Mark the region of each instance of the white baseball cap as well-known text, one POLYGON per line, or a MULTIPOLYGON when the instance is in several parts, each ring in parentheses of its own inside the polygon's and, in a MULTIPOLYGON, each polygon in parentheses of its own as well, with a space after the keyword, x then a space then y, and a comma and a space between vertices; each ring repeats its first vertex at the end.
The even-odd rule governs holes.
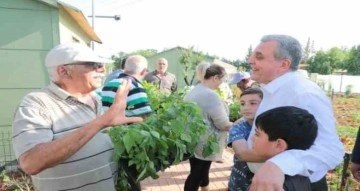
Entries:
POLYGON ((103 58, 99 56, 92 50, 87 46, 83 44, 77 43, 63 43, 65 44, 60 44, 51 49, 48 53, 45 59, 45 66, 48 67, 52 67, 79 62, 89 62, 106 63, 110 63, 114 62, 112 60, 103 58))
POLYGON ((244 79, 248 79, 250 78, 250 74, 247 72, 239 72, 235 73, 231 82, 229 83, 232 84, 236 84, 243 80, 244 79))

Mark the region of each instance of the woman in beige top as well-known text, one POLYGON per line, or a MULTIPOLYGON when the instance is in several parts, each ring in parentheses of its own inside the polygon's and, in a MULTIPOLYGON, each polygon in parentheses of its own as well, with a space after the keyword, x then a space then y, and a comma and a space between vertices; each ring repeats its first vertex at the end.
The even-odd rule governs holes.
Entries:
POLYGON ((197 191, 200 186, 202 191, 207 191, 209 182, 209 171, 212 161, 217 161, 221 160, 223 150, 226 145, 227 132, 232 125, 228 118, 229 111, 226 104, 225 104, 214 90, 218 88, 225 78, 226 74, 225 69, 219 65, 207 63, 197 65, 196 74, 200 83, 195 86, 184 99, 186 101, 191 101, 196 103, 201 108, 203 117, 209 128, 205 135, 200 138, 195 150, 194 157, 190 159, 190 173, 186 180, 184 187, 184 191, 197 191), (218 139, 220 148, 218 152, 206 157, 202 156, 203 147, 210 135, 215 135, 218 139))

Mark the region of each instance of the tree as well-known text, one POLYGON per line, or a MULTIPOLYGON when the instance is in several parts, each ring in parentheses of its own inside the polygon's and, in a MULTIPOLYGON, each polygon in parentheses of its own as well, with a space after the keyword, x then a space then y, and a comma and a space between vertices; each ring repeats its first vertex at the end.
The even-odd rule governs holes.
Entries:
POLYGON ((183 73, 184 79, 185 82, 187 86, 190 86, 194 84, 194 80, 196 75, 196 66, 201 62, 204 60, 205 56, 203 53, 194 51, 194 47, 193 46, 188 49, 182 49, 181 51, 181 55, 179 61, 179 63, 183 65, 184 67, 183 73))
POLYGON ((241 67, 242 61, 239 59, 236 60, 231 63, 231 64, 237 68, 238 69, 242 68, 241 67))
POLYGON ((310 45, 311 40, 310 42, 310 37, 308 37, 308 38, 305 48, 304 46, 304 50, 303 57, 301 63, 306 64, 308 64, 308 62, 311 56, 313 56, 314 52, 315 54, 314 46, 314 42, 313 40, 311 44, 310 45))
POLYGON ((345 65, 344 64, 344 69, 346 69, 348 74, 355 75, 360 75, 360 45, 352 47, 349 53, 348 58, 345 65))
POLYGON ((320 50, 313 56, 308 60, 308 65, 307 70, 311 73, 328 74, 332 73, 333 68, 330 66, 330 62, 328 56, 324 51, 320 50))
POLYGON ((140 49, 142 50, 137 50, 130 53, 128 54, 132 55, 136 55, 134 54, 145 56, 143 57, 147 58, 151 57, 157 54, 158 52, 157 50, 153 49, 140 49))
POLYGON ((308 71, 312 73, 329 74, 333 73, 335 69, 344 69, 345 63, 348 57, 348 53, 346 49, 342 49, 337 47, 332 48, 326 52, 322 51, 323 50, 318 51, 315 55, 310 58, 307 63, 308 65, 308 71))
POLYGON ((347 60, 348 56, 348 51, 347 53, 346 49, 342 49, 337 47, 333 47, 326 53, 328 54, 331 67, 333 67, 335 69, 343 69, 345 66, 345 61, 347 60))
POLYGON ((121 68, 122 59, 126 58, 128 54, 124 52, 120 52, 116 55, 112 55, 112 60, 114 60, 114 64, 113 62, 115 68, 121 68))
POLYGON ((238 69, 241 70, 246 71, 250 71, 251 69, 251 67, 249 63, 248 65, 248 61, 251 55, 252 55, 253 49, 252 51, 252 46, 250 45, 248 49, 248 51, 246 56, 243 61, 240 62, 238 69))
POLYGON ((114 63, 114 67, 117 68, 121 68, 122 59, 123 59, 129 56, 130 55, 141 55, 147 58, 154 56, 156 53, 157 55, 157 50, 153 49, 140 49, 142 50, 137 50, 130 53, 120 52, 116 55, 112 55, 111 59, 112 58, 115 62, 114 63))

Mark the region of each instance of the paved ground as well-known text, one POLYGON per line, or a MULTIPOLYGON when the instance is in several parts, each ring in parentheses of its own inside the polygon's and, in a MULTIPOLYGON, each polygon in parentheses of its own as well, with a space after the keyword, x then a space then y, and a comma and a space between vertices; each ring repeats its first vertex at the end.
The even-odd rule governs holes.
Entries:
MULTIPOLYGON (((183 186, 186 179, 190 170, 190 167, 188 161, 186 161, 174 166, 169 168, 164 171, 159 173, 160 178, 155 180, 148 178, 141 182, 142 190, 147 191, 183 191, 183 186)), ((226 191, 227 189, 228 178, 230 174, 230 169, 232 165, 232 160, 233 156, 230 152, 225 150, 223 156, 223 163, 212 163, 210 171, 210 191, 226 191)))

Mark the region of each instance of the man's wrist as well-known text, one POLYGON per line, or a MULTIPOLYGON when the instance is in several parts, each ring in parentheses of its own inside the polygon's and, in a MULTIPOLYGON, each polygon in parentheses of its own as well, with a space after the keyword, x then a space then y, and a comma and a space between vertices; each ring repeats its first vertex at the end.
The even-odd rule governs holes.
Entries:
POLYGON ((105 120, 106 122, 105 117, 103 114, 102 116, 98 117, 92 121, 90 122, 91 126, 95 126, 97 130, 98 131, 99 131, 104 128, 108 126, 110 126, 105 122, 105 120))

